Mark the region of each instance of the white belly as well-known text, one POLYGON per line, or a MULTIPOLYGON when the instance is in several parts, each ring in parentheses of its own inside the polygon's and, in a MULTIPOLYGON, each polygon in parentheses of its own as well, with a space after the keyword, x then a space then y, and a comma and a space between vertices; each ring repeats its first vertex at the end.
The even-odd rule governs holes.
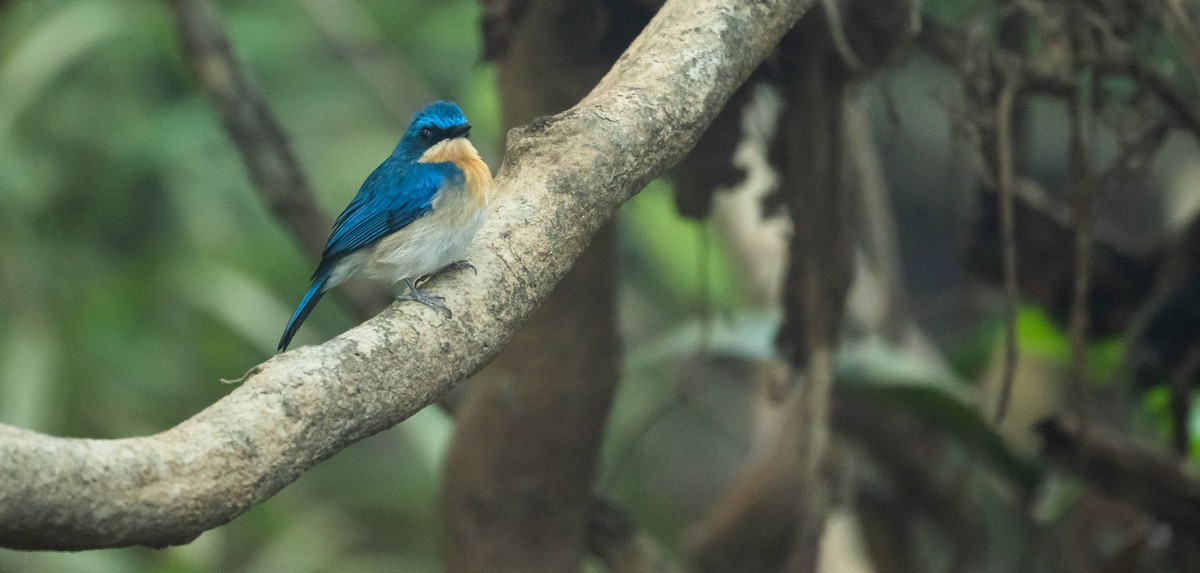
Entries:
POLYGON ((409 226, 377 243, 364 269, 367 275, 373 278, 390 282, 412 279, 437 271, 449 263, 462 259, 467 249, 484 219, 485 210, 479 208, 476 213, 455 225, 448 225, 435 219, 433 213, 413 223, 409 226))
POLYGON ((461 260, 485 218, 487 211, 486 205, 479 206, 459 192, 440 197, 441 201, 435 201, 432 211, 401 230, 380 240, 373 245, 348 256, 337 267, 331 277, 330 286, 339 283, 360 270, 373 279, 394 283, 407 279, 415 279, 438 270, 450 263, 461 260))

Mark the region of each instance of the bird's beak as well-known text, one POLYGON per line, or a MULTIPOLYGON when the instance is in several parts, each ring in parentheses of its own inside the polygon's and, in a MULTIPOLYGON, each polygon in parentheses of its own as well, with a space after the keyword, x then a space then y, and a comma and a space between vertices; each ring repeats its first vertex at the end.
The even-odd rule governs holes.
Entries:
POLYGON ((462 124, 451 129, 450 134, 451 138, 467 137, 471 128, 471 124, 462 124))

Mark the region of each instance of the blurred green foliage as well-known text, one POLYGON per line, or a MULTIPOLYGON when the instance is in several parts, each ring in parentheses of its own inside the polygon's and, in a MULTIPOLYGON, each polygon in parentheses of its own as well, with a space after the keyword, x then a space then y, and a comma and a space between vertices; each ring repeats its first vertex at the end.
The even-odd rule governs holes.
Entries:
MULTIPOLYGON (((1067 332, 1054 323, 1052 319, 1043 311, 1036 307, 1026 305, 1019 308, 1017 316, 1017 331, 1018 351, 1032 353, 1065 365, 1070 363, 1071 343, 1067 332)), ((1119 337, 1109 337, 1101 339, 1087 341, 1087 361, 1090 379, 1098 383, 1108 383, 1114 375, 1124 354, 1124 346, 1119 337)), ((1002 336, 1002 332, 997 332, 997 339, 1002 336)))
MULTIPOLYGON (((272 354, 280 330, 305 287, 311 267, 259 203, 239 159, 182 59, 167 6, 152 0, 21 0, 0 4, 0 333, 0 422, 59 435, 109 438, 149 434, 170 428, 230 391, 217 381, 234 377, 272 354)), ((745 312, 737 273, 722 242, 707 225, 683 220, 674 211, 668 183, 656 182, 624 208, 620 223, 622 267, 621 320, 629 353, 607 435, 600 487, 637 515, 638 523, 672 545, 738 471, 746 453, 748 393, 736 361, 770 356, 778 317, 745 312)), ((423 93, 460 102, 474 126, 475 141, 492 167, 499 166, 499 115, 492 67, 479 63, 478 7, 474 1, 311 0, 221 4, 234 50, 258 79, 327 211, 336 214, 393 146, 407 121, 381 102, 423 93), (361 12, 375 25, 345 51, 318 25, 310 3, 323 1, 361 12), (342 58, 379 50, 396 55, 387 80, 413 89, 385 94, 342 58)), ((451 427, 444 414, 432 408, 314 468, 277 496, 186 546, 164 550, 126 549, 67 554, 0 552, 1 572, 424 571, 438 570, 437 500, 441 458, 451 427)), ((1009 452, 965 398, 966 385, 871 346, 840 366, 847 388, 905 412, 953 437, 1016 482, 1030 483, 1038 470, 1009 452)), ((1067 337, 1036 309, 1022 309, 1019 322, 1020 348, 1065 362, 1069 357, 1067 337)), ((975 379, 1000 335, 994 321, 960 340, 950 352, 964 379, 975 379)), ((351 319, 333 302, 319 306, 295 345, 316 343, 352 326, 351 319)), ((925 12, 952 25, 995 6, 992 1, 924 3, 925 12)), ((1089 360, 1095 379, 1106 379, 1118 365, 1121 341, 1092 342, 1089 360)), ((1165 397, 1149 393, 1143 408, 1151 420, 1167 421, 1165 397)), ((425 101, 402 100, 394 108, 414 110, 425 101)))
POLYGON ((958 27, 976 20, 982 17, 994 14, 1000 10, 999 3, 995 0, 926 0, 920 3, 920 10, 922 14, 932 18, 946 25, 958 27))
MULTIPOLYGON (((1065 367, 1070 365, 1070 340, 1067 332, 1041 309, 1031 305, 1020 305, 1017 314, 1017 334, 1018 352, 1031 354, 1065 367)), ((957 349, 951 352, 951 362, 956 372, 966 380, 977 380, 985 369, 997 345, 1003 344, 1004 333, 1002 320, 997 316, 979 325, 972 334, 964 339, 957 349)), ((1087 353, 1088 375, 1093 383, 1103 385, 1110 383, 1118 373, 1125 351, 1124 339, 1116 336, 1087 340, 1087 353)))
POLYGON ((661 180, 651 182, 621 213, 622 251, 628 265, 635 267, 638 271, 628 273, 632 280, 641 281, 640 287, 654 291, 658 298, 674 305, 677 313, 706 309, 717 311, 731 311, 737 309, 741 302, 734 272, 731 266, 728 252, 706 223, 686 219, 677 212, 669 184, 661 180))
MULTIPOLYGON (((1172 422, 1171 399, 1171 389, 1165 385, 1159 385, 1147 390, 1142 398, 1140 406, 1142 413, 1149 421, 1156 437, 1164 443, 1170 443, 1173 439, 1174 427, 1172 422)), ((1200 408, 1195 407, 1195 393, 1193 393, 1193 406, 1187 425, 1189 437, 1188 445, 1189 449, 1188 454, 1192 460, 1200 462, 1200 408)))
MULTIPOLYGON (((81 0, 0 3, 0 264, 0 422, 60 435, 105 438, 152 434, 178 423, 230 391, 217 381, 235 376, 272 354, 274 343, 312 268, 258 202, 239 159, 183 60, 166 3, 144 0, 81 0)), ((438 468, 449 425, 442 413, 431 409, 314 469, 275 498, 187 546, 159 551, 132 549, 54 555, 0 551, 0 572, 88 571, 427 571, 437 569, 436 501, 438 468)), ((221 6, 234 49, 258 79, 328 211, 335 214, 394 145, 408 118, 389 115, 363 78, 341 60, 301 2, 225 3, 221 6)), ((418 75, 392 79, 419 85, 436 97, 459 100, 474 124, 481 151, 495 164, 499 122, 491 68, 479 63, 478 7, 470 0, 434 3, 375 1, 345 2, 375 19, 378 35, 359 39, 362 51, 381 46, 401 56, 418 75)), ((298 343, 314 343, 352 325, 337 304, 320 307, 298 343)), ((425 101, 401 101, 397 107, 414 110, 425 101)))
POLYGON ((959 441, 967 452, 990 466, 1012 483, 1031 490, 1041 478, 1041 470, 1035 462, 1020 457, 1011 450, 974 405, 965 384, 940 372, 929 364, 880 345, 864 345, 852 358, 839 365, 839 381, 844 392, 861 396, 907 413, 913 418, 959 441))

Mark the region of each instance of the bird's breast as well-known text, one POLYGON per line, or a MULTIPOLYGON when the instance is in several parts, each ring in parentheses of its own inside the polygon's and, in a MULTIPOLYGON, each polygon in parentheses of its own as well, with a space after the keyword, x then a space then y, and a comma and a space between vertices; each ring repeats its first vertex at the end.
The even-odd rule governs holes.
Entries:
POLYGON ((494 183, 490 170, 470 141, 463 136, 439 142, 424 152, 418 160, 419 163, 453 163, 463 174, 465 195, 479 207, 486 207, 494 195, 494 183))

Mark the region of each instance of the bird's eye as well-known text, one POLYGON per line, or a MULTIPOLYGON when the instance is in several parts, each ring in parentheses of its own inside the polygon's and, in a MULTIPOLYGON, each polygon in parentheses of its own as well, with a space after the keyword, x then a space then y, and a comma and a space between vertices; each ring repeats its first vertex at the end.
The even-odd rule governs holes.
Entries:
POLYGON ((422 127, 419 132, 419 137, 422 142, 427 143, 431 143, 433 139, 433 130, 429 127, 422 127))

